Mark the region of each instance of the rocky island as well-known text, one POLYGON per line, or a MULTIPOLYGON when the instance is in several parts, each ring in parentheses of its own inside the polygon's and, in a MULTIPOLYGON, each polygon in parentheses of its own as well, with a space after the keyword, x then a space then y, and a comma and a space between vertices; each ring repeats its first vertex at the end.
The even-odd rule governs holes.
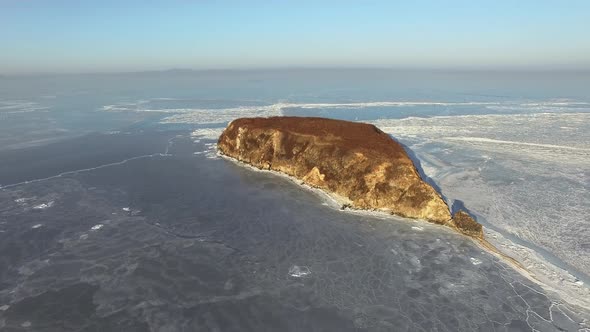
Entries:
POLYGON ((480 239, 483 238, 482 226, 463 210, 452 216, 449 207, 438 192, 421 177, 416 167, 402 145, 376 127, 368 124, 321 118, 297 117, 272 117, 268 118, 243 118, 232 121, 218 139, 218 148, 221 154, 262 169, 277 171, 299 179, 305 184, 324 190, 333 196, 345 207, 385 211, 397 215, 410 218, 423 219, 434 223, 447 225, 466 235, 480 239))

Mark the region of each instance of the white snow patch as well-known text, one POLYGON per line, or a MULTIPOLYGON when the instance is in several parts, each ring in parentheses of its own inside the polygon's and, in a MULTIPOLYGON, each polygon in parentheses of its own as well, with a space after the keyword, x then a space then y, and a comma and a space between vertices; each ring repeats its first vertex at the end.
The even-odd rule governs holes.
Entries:
POLYGON ((424 229, 424 227, 418 226, 414 226, 410 227, 414 230, 421 231, 425 230, 424 229))

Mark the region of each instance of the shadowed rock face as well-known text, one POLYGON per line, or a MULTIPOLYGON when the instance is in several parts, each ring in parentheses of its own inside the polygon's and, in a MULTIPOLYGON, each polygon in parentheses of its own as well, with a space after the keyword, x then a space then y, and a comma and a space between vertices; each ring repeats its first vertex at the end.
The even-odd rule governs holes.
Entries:
POLYGON ((302 180, 306 184, 325 190, 333 194, 344 204, 360 209, 375 209, 387 211, 405 217, 423 219, 436 223, 449 225, 468 235, 481 237, 481 226, 465 213, 459 214, 461 223, 457 224, 451 217, 448 207, 438 192, 427 183, 421 179, 413 163, 402 146, 375 126, 367 124, 320 118, 286 117, 272 117, 270 118, 245 118, 234 120, 224 131, 218 140, 218 148, 223 154, 262 169, 279 171, 302 180))

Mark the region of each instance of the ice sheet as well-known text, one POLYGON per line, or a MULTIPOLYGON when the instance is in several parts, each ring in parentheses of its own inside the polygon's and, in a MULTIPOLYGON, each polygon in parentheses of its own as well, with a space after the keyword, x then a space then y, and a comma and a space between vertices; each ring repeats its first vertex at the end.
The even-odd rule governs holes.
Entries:
MULTIPOLYGON (((590 113, 539 113, 532 114, 449 116, 374 121, 373 123, 405 144, 417 155, 426 174, 438 184, 447 198, 460 201, 490 227, 495 227, 499 232, 516 237, 547 251, 549 255, 541 253, 522 256, 535 274, 544 275, 551 274, 545 264, 559 264, 550 257, 565 261, 565 268, 571 268, 573 274, 580 278, 590 276, 590 231, 587 226, 590 203, 590 113)), ((502 243, 501 249, 510 255, 521 256, 519 246, 502 243)))
MULTIPOLYGON (((590 102, 565 99, 475 102, 419 101, 381 101, 338 103, 309 103, 281 102, 265 105, 255 104, 227 107, 159 108, 150 107, 150 100, 127 105, 110 105, 103 109, 110 111, 158 112, 166 115, 161 122, 204 125, 208 128, 196 128, 191 136, 195 139, 216 139, 227 122, 239 117, 273 116, 285 114, 285 110, 297 115, 293 110, 338 110, 331 113, 317 113, 349 119, 367 112, 382 112, 382 119, 369 121, 399 140, 415 153, 425 173, 435 181, 451 204, 457 202, 465 206, 478 216, 485 226, 505 235, 498 245, 510 255, 518 257, 546 280, 559 276, 563 280, 570 278, 569 271, 579 276, 590 276, 590 231, 587 226, 587 215, 590 205, 590 102), (552 258, 574 269, 555 274, 562 266, 552 258), (531 246, 519 249, 520 244, 512 243, 513 239, 520 239, 531 246), (442 110, 442 115, 432 116, 437 106, 442 110), (551 269, 542 266, 556 264, 551 269), (537 249, 549 254, 537 253, 537 249)), ((213 156, 211 146, 205 151, 196 151, 196 155, 206 153, 213 156)))

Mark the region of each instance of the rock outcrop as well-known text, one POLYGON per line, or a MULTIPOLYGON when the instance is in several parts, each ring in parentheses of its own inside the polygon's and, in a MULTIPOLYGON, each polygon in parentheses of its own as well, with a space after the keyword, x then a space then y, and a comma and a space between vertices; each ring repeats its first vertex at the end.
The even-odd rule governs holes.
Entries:
POLYGON ((405 217, 423 219, 439 224, 445 224, 454 228, 467 235, 480 238, 483 236, 481 225, 464 212, 455 213, 455 218, 451 217, 449 208, 438 192, 421 178, 413 163, 402 146, 375 126, 367 124, 320 118, 286 117, 272 117, 270 118, 243 118, 232 121, 219 138, 218 149, 223 154, 261 169, 278 171, 300 179, 307 184, 324 190, 339 198, 342 204, 353 208, 382 210, 405 217))

